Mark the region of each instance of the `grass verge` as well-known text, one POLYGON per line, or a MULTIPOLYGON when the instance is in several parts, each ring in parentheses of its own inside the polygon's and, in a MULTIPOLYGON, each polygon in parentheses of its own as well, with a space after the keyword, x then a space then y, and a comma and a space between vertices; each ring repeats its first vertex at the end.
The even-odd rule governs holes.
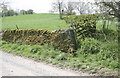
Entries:
MULTIPOLYGON (((18 43, 11 43, 3 41, 0 41, 0 49, 4 51, 6 51, 10 53, 14 53, 14 54, 27 57, 32 58, 39 61, 44 61, 48 63, 53 63, 51 64, 59 66, 73 69, 78 71, 82 70, 84 72, 88 72, 92 74, 96 74, 104 76, 116 76, 118 75, 118 71, 117 71, 119 68, 118 62, 113 59, 114 58, 109 58, 105 57, 105 53, 101 51, 102 52, 100 52, 96 54, 83 54, 82 52, 84 48, 84 51, 86 46, 81 47, 75 54, 65 53, 62 52, 58 50, 56 50, 52 47, 47 45, 39 46, 41 45, 31 45, 33 46, 22 44, 22 45, 18 43)), ((108 52, 106 49, 105 51, 107 51, 106 53, 108 52)), ((97 42, 96 40, 95 45, 97 42)), ((93 45, 92 47, 94 47, 93 45)))

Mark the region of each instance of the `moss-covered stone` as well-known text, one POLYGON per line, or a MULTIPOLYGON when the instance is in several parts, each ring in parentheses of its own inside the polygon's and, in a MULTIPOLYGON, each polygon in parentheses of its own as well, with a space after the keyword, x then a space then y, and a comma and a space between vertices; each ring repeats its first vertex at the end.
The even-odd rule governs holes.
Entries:
MULTIPOLYGON (((74 37, 76 36, 73 36, 74 34, 72 36, 70 35, 71 33, 66 29, 54 31, 53 32, 46 30, 38 30, 33 29, 29 30, 5 30, 3 31, 2 40, 9 41, 7 42, 12 42, 16 43, 14 42, 19 42, 30 45, 42 45, 46 44, 54 46, 55 49, 58 49, 64 52, 73 52, 77 49, 76 46, 76 41, 74 37)), ((71 32, 74 33, 74 31, 71 32)))

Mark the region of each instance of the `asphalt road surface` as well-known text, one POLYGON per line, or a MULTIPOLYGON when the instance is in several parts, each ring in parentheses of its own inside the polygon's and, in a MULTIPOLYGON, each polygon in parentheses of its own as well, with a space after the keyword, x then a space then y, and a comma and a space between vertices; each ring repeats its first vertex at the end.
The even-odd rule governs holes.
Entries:
POLYGON ((0 51, 0 76, 90 76, 89 74, 81 72, 75 72, 70 70, 64 69, 59 68, 52 65, 39 62, 35 61, 31 59, 19 56, 14 55, 9 53, 0 51))

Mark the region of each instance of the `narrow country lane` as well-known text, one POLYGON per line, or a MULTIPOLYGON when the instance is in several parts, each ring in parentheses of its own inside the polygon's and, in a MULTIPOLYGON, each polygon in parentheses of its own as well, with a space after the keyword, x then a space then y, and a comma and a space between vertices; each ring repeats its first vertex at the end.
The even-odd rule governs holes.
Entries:
POLYGON ((33 60, 26 58, 18 56, 4 52, 0 51, 0 76, 89 76, 89 74, 85 73, 79 72, 79 74, 75 72, 68 70, 61 69, 54 66, 45 64, 46 63, 37 62, 33 60))

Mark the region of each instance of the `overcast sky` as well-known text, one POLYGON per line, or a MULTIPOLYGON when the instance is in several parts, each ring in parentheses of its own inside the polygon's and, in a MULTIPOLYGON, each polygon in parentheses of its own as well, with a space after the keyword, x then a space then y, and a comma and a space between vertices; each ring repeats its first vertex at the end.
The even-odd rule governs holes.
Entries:
POLYGON ((10 4, 9 4, 12 9, 16 10, 20 9, 18 10, 24 9, 25 10, 32 9, 35 11, 33 12, 42 13, 40 12, 44 13, 49 12, 49 11, 51 8, 51 3, 54 1, 52 0, 6 0, 10 2, 10 4))
MULTIPOLYGON (((32 9, 35 11, 33 12, 42 13, 48 13, 50 9, 51 11, 52 7, 51 6, 54 1, 55 3, 55 0, 4 0, 10 2, 10 4, 9 4, 12 9, 16 10, 20 9, 18 10, 24 9, 25 10, 32 9)), ((69 0, 70 1, 79 1, 77 0, 69 0)), ((67 1, 67 0, 63 0, 63 1, 67 1)))
MULTIPOLYGON (((10 2, 10 4, 9 4, 12 9, 16 10, 20 9, 18 10, 24 9, 25 10, 32 9, 35 11, 33 12, 42 13, 48 13, 50 9, 51 11, 52 7, 51 8, 52 3, 56 1, 57 0, 4 0, 10 2)), ((91 1, 89 2, 93 1, 91 2, 96 1, 100 1, 98 0, 81 0, 84 1, 91 1)), ((80 1, 78 0, 62 0, 65 1, 80 1)), ((113 1, 111 0, 104 0, 107 1, 113 1)), ((117 1, 119 0, 115 0, 117 1)))

